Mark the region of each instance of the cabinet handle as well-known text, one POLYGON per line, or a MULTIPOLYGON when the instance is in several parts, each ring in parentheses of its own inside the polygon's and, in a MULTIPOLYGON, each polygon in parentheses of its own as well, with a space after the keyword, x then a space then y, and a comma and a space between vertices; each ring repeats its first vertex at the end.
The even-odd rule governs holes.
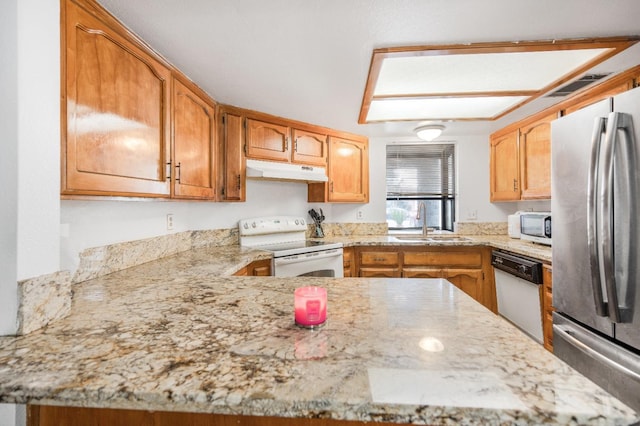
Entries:
POLYGON ((333 180, 330 184, 330 192, 333 192, 333 180))
POLYGON ((240 190, 241 188, 241 176, 239 173, 237 176, 237 189, 240 190))
POLYGON ((285 140, 285 146, 284 150, 285 152, 289 150, 289 137, 286 137, 285 140))
POLYGON ((167 162, 166 165, 166 180, 171 180, 171 162, 167 162))
POLYGON ((180 183, 181 171, 180 166, 181 168, 181 164, 179 161, 176 166, 176 182, 180 183))
POLYGON ((518 188, 517 179, 514 179, 513 182, 513 191, 517 191, 518 188))
POLYGON ((294 152, 297 152, 297 143, 298 141, 296 137, 296 140, 294 142, 294 152))

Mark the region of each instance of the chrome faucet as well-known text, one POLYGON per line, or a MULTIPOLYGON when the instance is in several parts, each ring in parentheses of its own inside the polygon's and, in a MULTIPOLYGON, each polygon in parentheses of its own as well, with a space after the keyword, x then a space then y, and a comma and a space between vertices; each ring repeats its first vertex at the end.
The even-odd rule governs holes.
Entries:
POLYGON ((421 218, 420 212, 423 211, 423 219, 422 230, 422 234, 426 236, 428 233, 427 221, 426 206, 424 202, 420 202, 418 206, 418 212, 417 210, 416 220, 420 220, 421 218))

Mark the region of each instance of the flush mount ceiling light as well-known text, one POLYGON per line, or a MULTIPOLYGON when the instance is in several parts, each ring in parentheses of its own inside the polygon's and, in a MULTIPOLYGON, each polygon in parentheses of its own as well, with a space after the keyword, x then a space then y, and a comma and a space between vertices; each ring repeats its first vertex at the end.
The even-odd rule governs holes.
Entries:
POLYGON ((458 120, 495 120, 531 101, 577 78, 598 64, 635 44, 640 39, 636 36, 589 39, 487 43, 475 43, 460 45, 442 45, 387 48, 374 50, 359 119, 360 124, 389 121, 458 120))
POLYGON ((414 131, 416 133, 417 137, 423 140, 427 141, 431 141, 441 135, 445 127, 441 125, 423 125, 415 128, 414 131))

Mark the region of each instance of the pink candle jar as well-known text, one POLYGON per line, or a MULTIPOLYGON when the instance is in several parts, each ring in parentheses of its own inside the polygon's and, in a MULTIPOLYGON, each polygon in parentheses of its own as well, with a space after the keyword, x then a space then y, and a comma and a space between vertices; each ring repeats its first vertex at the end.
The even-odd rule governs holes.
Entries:
POLYGON ((302 287, 295 290, 294 296, 295 318, 295 323, 300 326, 310 328, 316 327, 322 325, 326 321, 327 303, 327 292, 325 288, 312 286, 308 287, 302 287))

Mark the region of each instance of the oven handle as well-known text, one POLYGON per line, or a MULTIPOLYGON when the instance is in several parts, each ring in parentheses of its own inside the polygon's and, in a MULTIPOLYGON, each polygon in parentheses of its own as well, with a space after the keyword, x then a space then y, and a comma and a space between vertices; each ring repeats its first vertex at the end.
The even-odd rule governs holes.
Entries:
POLYGON ((343 255, 343 251, 342 247, 337 249, 333 249, 301 254, 282 257, 274 259, 274 265, 282 265, 303 262, 313 260, 324 259, 336 257, 339 257, 343 255))

